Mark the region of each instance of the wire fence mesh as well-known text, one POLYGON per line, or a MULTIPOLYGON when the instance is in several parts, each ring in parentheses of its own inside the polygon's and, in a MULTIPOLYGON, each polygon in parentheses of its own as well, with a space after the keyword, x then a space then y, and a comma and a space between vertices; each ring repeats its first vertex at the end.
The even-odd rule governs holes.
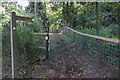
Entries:
POLYGON ((120 60, 119 59, 120 45, 119 47, 120 43, 118 42, 119 43, 115 42, 112 42, 104 40, 98 39, 100 38, 95 38, 83 35, 80 34, 75 32, 72 30, 68 28, 63 29, 65 30, 64 32, 67 37, 70 37, 71 41, 72 41, 77 45, 81 48, 80 49, 92 54, 94 54, 94 55, 99 57, 102 61, 107 62, 112 64, 116 64, 118 65, 120 60))
POLYGON ((16 45, 13 45, 16 47, 17 55, 17 60, 18 64, 17 62, 18 69, 17 67, 18 73, 18 77, 22 77, 27 76, 28 72, 27 74, 27 71, 32 69, 33 68, 29 69, 27 68, 30 68, 30 64, 31 66, 34 62, 35 64, 36 58, 37 60, 39 56, 43 56, 45 51, 45 36, 43 35, 37 35, 29 34, 32 32, 28 31, 28 32, 23 31, 23 33, 21 30, 21 33, 19 33, 20 31, 18 28, 16 32, 16 38, 15 36, 16 41, 16 45), (21 34, 23 35, 20 35, 21 34))

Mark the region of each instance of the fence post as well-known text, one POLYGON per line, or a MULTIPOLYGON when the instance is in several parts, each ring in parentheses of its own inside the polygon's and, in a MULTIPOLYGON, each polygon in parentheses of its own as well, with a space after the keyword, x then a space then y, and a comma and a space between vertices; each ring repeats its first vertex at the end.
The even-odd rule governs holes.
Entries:
MULTIPOLYGON (((74 31, 73 35, 74 39, 73 38, 74 41, 73 41, 75 44, 75 35, 76 33, 74 31)), ((74 29, 75 30, 75 26, 74 29)))
POLYGON ((66 27, 63 27, 63 32, 65 36, 66 34, 66 27))
POLYGON ((82 44, 82 50, 85 50, 86 44, 87 44, 86 41, 85 37, 82 36, 83 40, 81 44, 82 44))
POLYGON ((46 27, 46 33, 47 31, 46 40, 46 59, 48 59, 49 55, 49 27, 46 27))
POLYGON ((99 41, 99 45, 98 50, 99 61, 102 62, 102 40, 97 40, 99 41))
POLYGON ((11 54, 12 68, 12 78, 16 78, 18 73, 17 72, 17 53, 16 49, 17 51, 15 44, 16 46, 16 13, 15 12, 11 12, 11 28, 10 26, 11 32, 11 54))

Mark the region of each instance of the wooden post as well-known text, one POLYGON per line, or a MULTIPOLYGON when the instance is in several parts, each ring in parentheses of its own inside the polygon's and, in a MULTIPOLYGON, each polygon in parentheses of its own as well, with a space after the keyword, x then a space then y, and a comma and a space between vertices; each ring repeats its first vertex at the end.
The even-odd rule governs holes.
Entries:
POLYGON ((46 40, 46 59, 48 59, 49 55, 49 27, 46 27, 46 33, 47 31, 46 40))
POLYGON ((98 50, 100 56, 102 52, 102 40, 99 40, 99 47, 98 50))
POLYGON ((74 44, 75 42, 75 31, 73 37, 74 35, 74 44))
POLYGON ((18 66, 18 55, 16 41, 16 28, 17 30, 16 25, 16 20, 29 21, 34 21, 34 19, 27 17, 20 16, 16 16, 16 13, 15 12, 11 12, 11 23, 10 28, 11 32, 10 37, 11 35, 11 54, 12 68, 12 78, 17 78, 18 76, 18 70, 17 72, 18 66))
POLYGON ((67 24, 63 23, 63 32, 65 35, 66 31, 65 29, 66 25, 67 24))
POLYGON ((98 54, 99 58, 100 66, 101 67, 103 63, 102 62, 102 40, 97 40, 99 41, 98 54))
POLYGON ((87 37, 83 36, 82 35, 83 41, 81 44, 82 44, 82 50, 85 50, 86 45, 87 43, 86 44, 86 39, 85 38, 87 37))
POLYGON ((15 36, 16 38, 16 13, 15 12, 11 12, 11 28, 10 26, 11 32, 11 52, 12 66, 12 78, 16 78, 17 76, 17 57, 16 46, 14 45, 16 45, 15 41, 16 42, 15 38, 16 40, 15 36))

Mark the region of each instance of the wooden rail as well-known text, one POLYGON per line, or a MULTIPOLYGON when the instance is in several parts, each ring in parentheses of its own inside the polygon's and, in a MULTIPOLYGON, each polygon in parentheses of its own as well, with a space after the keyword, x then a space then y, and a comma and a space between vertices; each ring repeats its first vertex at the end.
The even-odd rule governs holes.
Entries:
MULTIPOLYGON (((31 33, 29 34, 40 35, 47 35, 47 33, 31 33)), ((49 33, 49 35, 58 35, 63 33, 49 33)))
POLYGON ((73 29, 68 27, 63 27, 70 30, 78 34, 90 37, 102 40, 113 42, 118 43, 120 43, 120 40, 116 39, 113 39, 104 37, 98 36, 87 34, 82 33, 77 31, 73 29))
POLYGON ((16 16, 16 20, 28 21, 33 21, 34 19, 27 17, 20 16, 16 16))

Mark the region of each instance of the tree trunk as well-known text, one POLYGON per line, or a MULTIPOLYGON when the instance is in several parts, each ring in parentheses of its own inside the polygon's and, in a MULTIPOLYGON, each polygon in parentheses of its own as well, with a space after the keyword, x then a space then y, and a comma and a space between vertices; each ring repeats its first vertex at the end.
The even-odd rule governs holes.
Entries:
POLYGON ((98 26, 96 28, 96 34, 98 35, 99 28, 98 21, 98 2, 96 2, 96 23, 98 26))

